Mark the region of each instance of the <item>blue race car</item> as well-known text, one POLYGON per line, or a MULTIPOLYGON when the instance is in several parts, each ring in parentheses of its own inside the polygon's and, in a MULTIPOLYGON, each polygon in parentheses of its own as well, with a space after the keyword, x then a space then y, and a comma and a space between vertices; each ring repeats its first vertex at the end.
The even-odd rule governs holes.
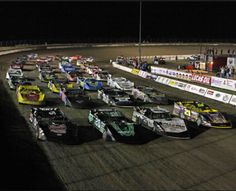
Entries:
POLYGON ((59 63, 59 70, 60 68, 61 72, 65 72, 63 73, 67 72, 65 73, 69 72, 77 70, 76 69, 71 63, 67 62, 63 62, 59 63))
POLYGON ((88 90, 93 90, 97 91, 97 90, 102 88, 103 87, 103 83, 102 82, 95 79, 89 78, 77 77, 77 84, 79 84, 83 89, 88 90))

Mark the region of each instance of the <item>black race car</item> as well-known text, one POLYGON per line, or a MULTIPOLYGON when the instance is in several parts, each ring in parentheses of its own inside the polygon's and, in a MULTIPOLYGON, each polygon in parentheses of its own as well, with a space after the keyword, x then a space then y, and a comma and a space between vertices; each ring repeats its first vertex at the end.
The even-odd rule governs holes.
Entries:
POLYGON ((69 131, 70 126, 72 125, 65 115, 64 114, 59 108, 32 108, 30 114, 29 120, 32 124, 33 130, 35 135, 38 140, 43 140, 41 141, 57 139, 64 140, 70 136, 71 128, 69 131))
POLYGON ((108 87, 104 87, 100 90, 98 90, 98 99, 102 99, 103 101, 109 105, 114 106, 132 106, 134 104, 133 99, 134 98, 125 92, 125 91, 114 88, 108 87))
POLYGON ((61 88, 60 91, 60 97, 63 102, 64 102, 65 106, 67 106, 77 108, 86 108, 91 106, 92 105, 92 101, 91 99, 85 92, 82 88, 75 88, 71 89, 61 88))

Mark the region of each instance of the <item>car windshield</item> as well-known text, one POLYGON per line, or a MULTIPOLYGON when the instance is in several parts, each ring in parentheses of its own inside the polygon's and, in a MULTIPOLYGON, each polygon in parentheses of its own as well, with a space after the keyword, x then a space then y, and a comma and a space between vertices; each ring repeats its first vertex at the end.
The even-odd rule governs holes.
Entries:
POLYGON ((109 91, 108 93, 109 95, 122 96, 126 96, 127 94, 125 92, 121 91, 109 91))
POLYGON ((171 116, 169 112, 165 112, 161 113, 152 113, 151 118, 154 119, 162 119, 171 118, 171 116))
POLYGON ((224 118, 222 114, 218 112, 211 112, 207 113, 211 116, 211 118, 215 119, 220 118, 224 118))
POLYGON ((112 118, 119 118, 119 121, 122 117, 123 119, 123 116, 121 112, 119 111, 115 111, 111 112, 106 112, 106 116, 107 115, 112 118))
POLYGON ((64 118, 64 117, 61 113, 61 112, 57 110, 49 111, 40 111, 40 109, 37 113, 37 116, 40 116, 42 118, 47 118, 45 119, 49 118, 55 120, 63 120, 64 118))

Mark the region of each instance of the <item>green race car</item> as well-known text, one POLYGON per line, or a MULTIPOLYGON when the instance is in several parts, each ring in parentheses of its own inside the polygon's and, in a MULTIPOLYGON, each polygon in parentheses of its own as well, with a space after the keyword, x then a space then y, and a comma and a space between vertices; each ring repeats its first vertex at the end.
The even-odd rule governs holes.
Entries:
POLYGON ((135 125, 132 121, 128 119, 119 111, 115 109, 94 109, 89 111, 88 120, 90 124, 94 127, 101 133, 102 133, 104 141, 105 140, 111 141, 115 141, 118 139, 124 139, 135 136, 135 125))

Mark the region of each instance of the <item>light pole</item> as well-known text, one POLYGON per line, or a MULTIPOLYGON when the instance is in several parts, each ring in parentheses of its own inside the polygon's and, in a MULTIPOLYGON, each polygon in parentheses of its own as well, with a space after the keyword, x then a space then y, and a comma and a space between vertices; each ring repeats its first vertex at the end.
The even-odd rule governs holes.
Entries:
POLYGON ((140 10, 139 17, 140 15, 139 20, 139 64, 141 61, 141 31, 142 27, 141 29, 142 24, 141 26, 142 22, 142 0, 140 0, 140 10))

